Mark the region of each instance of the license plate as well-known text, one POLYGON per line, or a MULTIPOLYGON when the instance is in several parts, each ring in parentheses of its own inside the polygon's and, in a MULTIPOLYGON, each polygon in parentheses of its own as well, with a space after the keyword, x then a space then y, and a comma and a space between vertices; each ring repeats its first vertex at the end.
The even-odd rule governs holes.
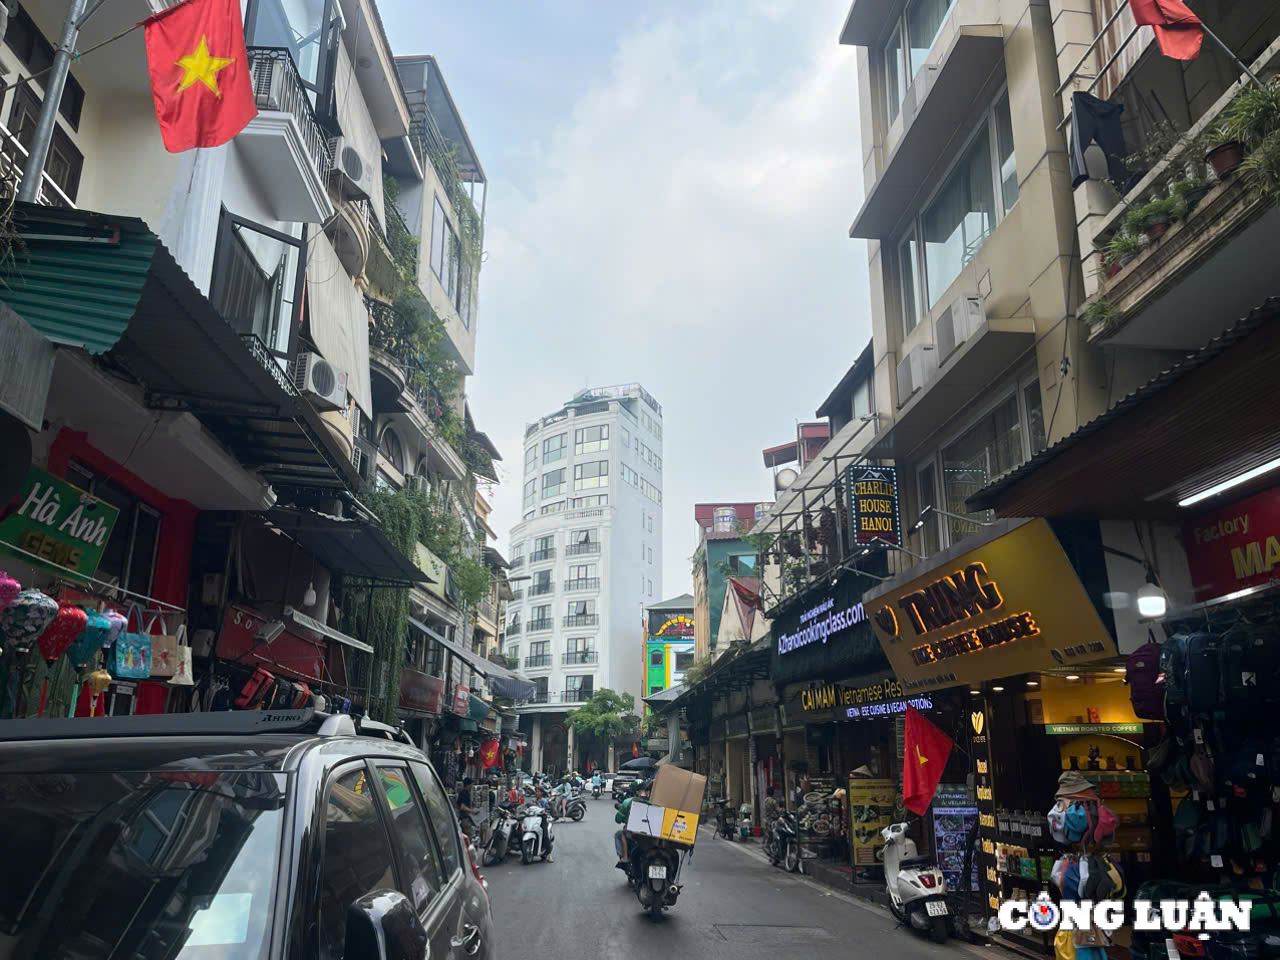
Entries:
POLYGON ((666 879, 667 873, 667 869, 665 865, 657 864, 651 864, 648 869, 648 877, 651 879, 666 879))
POLYGON ((944 916, 948 914, 948 907, 946 902, 942 901, 928 901, 925 905, 928 916, 944 916))

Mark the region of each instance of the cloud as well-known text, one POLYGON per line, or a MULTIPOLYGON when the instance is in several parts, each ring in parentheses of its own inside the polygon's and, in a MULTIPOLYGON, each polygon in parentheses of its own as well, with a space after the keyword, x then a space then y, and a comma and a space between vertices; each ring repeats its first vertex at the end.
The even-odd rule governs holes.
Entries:
MULTIPOLYGON (((845 235, 861 196, 855 57, 835 39, 849 0, 714 2, 654 18, 623 32, 606 75, 582 90, 567 117, 534 143, 502 148, 533 165, 510 175, 492 171, 476 375, 469 388, 477 418, 506 456, 504 485, 496 492, 495 526, 505 534, 519 518, 524 424, 555 410, 581 386, 639 381, 664 404, 664 595, 689 590, 689 557, 696 546, 693 502, 771 497, 759 450, 794 437, 794 423, 811 415, 869 338, 865 248, 845 235)), ((519 80, 513 77, 509 95, 520 97, 519 80)))

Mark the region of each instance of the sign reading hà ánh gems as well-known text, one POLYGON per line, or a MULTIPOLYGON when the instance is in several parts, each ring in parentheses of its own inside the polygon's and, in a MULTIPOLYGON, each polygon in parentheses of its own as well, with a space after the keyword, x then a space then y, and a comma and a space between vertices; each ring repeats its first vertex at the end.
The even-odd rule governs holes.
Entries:
POLYGON ((896 468, 870 465, 856 465, 848 467, 847 476, 851 538, 855 544, 873 544, 880 541, 901 546, 896 468))
POLYGON ((45 563, 90 578, 96 571, 118 515, 118 508, 42 470, 31 467, 20 493, 0 519, 0 543, 12 545, 45 563))

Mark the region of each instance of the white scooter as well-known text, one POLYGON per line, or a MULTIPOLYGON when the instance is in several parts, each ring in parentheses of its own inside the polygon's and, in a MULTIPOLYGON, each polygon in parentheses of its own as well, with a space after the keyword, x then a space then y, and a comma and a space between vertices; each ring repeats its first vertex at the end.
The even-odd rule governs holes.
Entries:
POLYGON ((935 942, 944 943, 948 936, 948 908, 945 878, 931 857, 918 856, 915 842, 906 836, 906 823, 897 823, 883 829, 880 834, 884 840, 883 861, 891 912, 899 922, 921 932, 928 933, 935 942))
POLYGON ((552 820, 546 809, 534 802, 526 805, 520 827, 521 833, 521 855, 522 863, 528 865, 536 856, 545 861, 551 855, 554 841, 554 832, 552 820))

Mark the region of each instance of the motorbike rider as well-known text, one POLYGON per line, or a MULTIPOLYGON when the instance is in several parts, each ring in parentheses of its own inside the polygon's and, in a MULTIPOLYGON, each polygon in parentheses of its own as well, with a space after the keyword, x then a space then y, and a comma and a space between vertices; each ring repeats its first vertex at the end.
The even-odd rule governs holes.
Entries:
POLYGON ((573 786, 571 780, 566 779, 554 788, 552 797, 553 807, 553 811, 557 820, 564 819, 567 807, 567 802, 573 791, 573 786))
POLYGON ((603 787, 603 781, 598 769, 592 774, 592 783, 593 791, 600 791, 603 787))
POLYGON ((475 828, 474 816, 477 811, 474 805, 471 786, 473 782, 471 778, 465 777, 462 782, 462 788, 457 795, 457 803, 460 825, 465 835, 471 838, 475 828))
POLYGON ((629 817, 630 808, 633 800, 637 798, 647 800, 649 793, 649 781, 637 779, 629 785, 627 794, 617 805, 617 811, 615 815, 615 822, 621 824, 624 828, 615 832, 615 845, 618 856, 618 867, 623 867, 628 859, 628 852, 625 827, 629 817))
POLYGON ((523 795, 516 785, 516 781, 513 777, 508 783, 507 800, 509 804, 519 804, 523 799, 523 795))

